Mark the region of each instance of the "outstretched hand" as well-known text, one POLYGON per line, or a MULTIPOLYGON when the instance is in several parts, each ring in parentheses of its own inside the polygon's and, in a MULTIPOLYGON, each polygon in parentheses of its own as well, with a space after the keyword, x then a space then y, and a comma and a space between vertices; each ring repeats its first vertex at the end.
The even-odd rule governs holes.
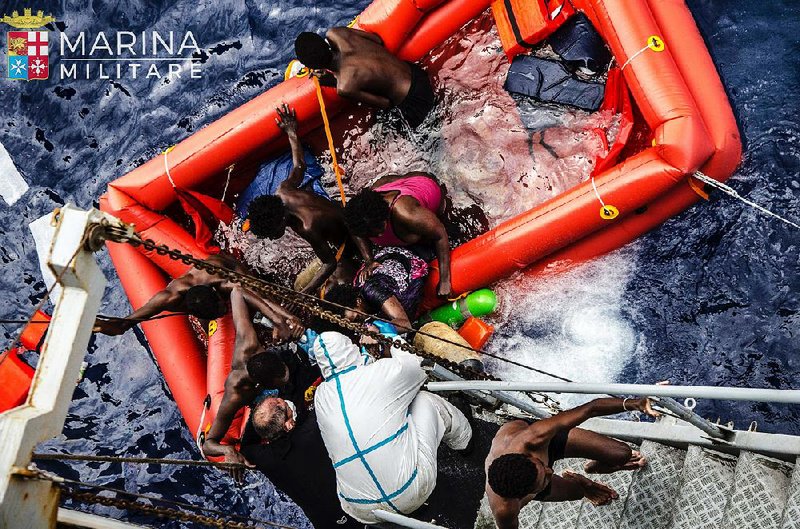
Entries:
POLYGON ((636 400, 633 409, 641 412, 652 417, 660 417, 662 414, 654 410, 652 406, 653 400, 648 397, 643 397, 636 400))
POLYGON ((130 321, 121 318, 107 319, 97 317, 91 332, 95 333, 99 333, 111 336, 116 336, 125 333, 130 327, 130 321))
POLYGON ((285 102, 281 107, 277 107, 276 110, 278 116, 275 121, 279 128, 287 134, 296 134, 297 130, 297 118, 295 109, 291 108, 285 102))
POLYGON ((293 316, 292 316, 285 319, 283 323, 275 322, 272 335, 273 340, 279 341, 296 340, 300 338, 305 331, 305 327, 299 319, 293 316))
POLYGON ((446 280, 440 279, 437 289, 437 296, 441 298, 450 299, 453 297, 452 292, 452 288, 451 283, 449 279, 446 280))
POLYGON ((231 447, 226 453, 224 457, 224 463, 231 464, 242 465, 237 467, 230 467, 226 468, 227 471, 238 484, 242 483, 244 479, 244 473, 246 468, 255 468, 255 465, 250 462, 238 451, 231 447))

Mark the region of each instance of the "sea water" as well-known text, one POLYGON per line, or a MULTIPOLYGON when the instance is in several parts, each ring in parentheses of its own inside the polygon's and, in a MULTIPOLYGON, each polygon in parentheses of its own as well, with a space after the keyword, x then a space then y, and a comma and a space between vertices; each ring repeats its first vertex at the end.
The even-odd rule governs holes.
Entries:
MULTIPOLYGON (((800 237, 791 228, 777 224, 727 198, 716 195, 628 247, 563 274, 512 278, 498 287, 502 303, 489 351, 578 380, 650 383, 668 378, 671 383, 796 388, 800 373, 796 352, 800 347, 800 237)), ((280 81, 296 33, 347 23, 366 5, 365 1, 309 5, 292 0, 205 3, 185 2, 94 2, 91 10, 80 4, 40 3, 63 24, 58 30, 97 32, 117 28, 193 31, 202 49, 203 79, 168 83, 163 79, 12 82, 0 79, 0 140, 29 189, 12 204, 0 203, 0 283, 3 289, 0 312, 5 319, 25 318, 45 292, 30 224, 67 201, 90 207, 109 182, 280 81)), ((385 172, 433 168, 459 204, 480 204, 491 226, 588 176, 597 147, 582 125, 595 118, 613 124, 614 118, 540 108, 523 121, 514 119, 512 100, 493 88, 485 96, 476 90, 474 61, 459 63, 457 56, 444 53, 428 62, 441 72, 435 88, 444 105, 424 126, 430 139, 404 136, 390 124, 364 124, 363 134, 352 132, 347 141, 355 154, 342 159, 356 187, 385 172), (530 163, 522 150, 522 124, 531 130, 559 129, 558 158, 530 163), (507 186, 520 192, 511 197, 497 192, 507 186)), ((689 3, 729 93, 745 143, 744 161, 729 183, 744 195, 796 220, 800 175, 797 41, 800 6, 792 0, 765 2, 694 0, 689 3)), ((196 449, 138 329, 119 337, 94 337, 89 345, 86 373, 75 392, 63 434, 37 450, 157 457, 198 458, 196 449)), ((91 463, 48 463, 41 466, 69 477, 305 527, 303 514, 255 472, 241 488, 218 470, 146 465, 91 463)), ((743 427, 756 419, 760 430, 800 434, 800 411, 790 406, 700 401, 698 411, 743 427)), ((492 65, 484 74, 499 86, 503 68, 496 45, 476 34, 463 44, 465 52, 492 65)), ((98 255, 109 282, 102 312, 125 315, 130 309, 106 253, 98 255)), ((94 512, 165 527, 182 527, 187 524, 162 523, 107 507, 93 507, 94 512)), ((506 378, 539 376, 490 360, 490 367, 506 378)), ((2 13, 28 6, 0 0, 2 13)), ((8 341, 18 327, 2 323, 3 336, 8 341)))

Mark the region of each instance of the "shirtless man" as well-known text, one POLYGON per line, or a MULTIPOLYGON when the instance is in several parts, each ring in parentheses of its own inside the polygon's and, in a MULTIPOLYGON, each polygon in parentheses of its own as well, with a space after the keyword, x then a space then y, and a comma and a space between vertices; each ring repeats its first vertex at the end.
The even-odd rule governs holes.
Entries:
POLYGON ((264 195, 253 200, 248 209, 249 230, 257 236, 276 240, 284 234, 287 226, 308 242, 322 263, 322 266, 302 291, 306 293, 316 292, 337 267, 337 252, 348 239, 348 232, 344 224, 341 207, 311 191, 299 188, 304 176, 306 167, 301 146, 297 136, 296 112, 285 104, 276 110, 279 117, 275 119, 279 127, 287 134, 291 148, 293 161, 293 168, 288 178, 280 184, 275 195, 264 195))
POLYGON ((364 275, 369 275, 380 264, 375 262, 367 238, 377 246, 414 246, 414 252, 427 260, 432 259, 434 255, 424 255, 426 248, 432 248, 439 266, 439 281, 437 293, 440 297, 451 297, 450 247, 447 232, 438 215, 443 211, 444 201, 442 189, 429 173, 412 172, 404 175, 387 175, 377 180, 370 189, 365 189, 348 201, 344 211, 345 222, 365 261, 364 275))
MULTIPOLYGON (((235 345, 230 372, 226 379, 223 397, 211 427, 206 436, 203 445, 203 454, 207 457, 224 456, 225 463, 238 463, 253 467, 233 446, 221 443, 238 411, 244 406, 250 404, 263 390, 284 388, 298 369, 298 364, 305 359, 285 350, 286 356, 275 350, 267 350, 259 341, 252 320, 252 316, 245 299, 245 292, 240 288, 234 288, 230 295, 232 312, 236 332, 235 345)), ((241 469, 236 469, 233 474, 237 481, 241 479, 241 469)), ((293 419, 288 418, 286 427, 290 430, 293 425, 293 419)), ((311 365, 307 363, 300 367, 311 371, 311 365)), ((319 376, 319 372, 311 378, 319 376)))
MULTIPOLYGON (((154 295, 148 302, 125 318, 97 319, 93 331, 111 336, 122 334, 137 324, 147 320, 165 311, 189 313, 203 320, 213 320, 227 313, 227 299, 236 284, 219 276, 197 268, 192 267, 186 274, 170 282, 165 289, 154 295)), ((265 299, 248 290, 243 291, 247 303, 256 310, 258 310, 273 322, 273 339, 282 340, 299 337, 303 332, 303 326, 299 320, 276 303, 265 299)), ((244 267, 232 257, 220 254, 211 256, 206 260, 207 263, 245 273, 244 267)))
POLYGON ((307 67, 316 71, 315 76, 324 71, 330 72, 336 79, 337 92, 340 96, 382 109, 398 107, 411 127, 416 128, 434 106, 434 96, 427 73, 416 64, 401 61, 385 48, 382 40, 378 35, 360 30, 342 27, 330 28, 325 38, 314 33, 305 32, 300 34, 295 41, 296 57, 307 67))
POLYGON ((532 500, 552 502, 575 500, 585 497, 595 505, 604 505, 617 498, 618 494, 609 487, 572 472, 564 472, 563 476, 554 475, 552 468, 555 461, 567 457, 589 458, 584 469, 587 473, 609 473, 621 470, 635 470, 646 465, 645 458, 622 442, 576 427, 589 418, 619 413, 623 411, 638 411, 657 417, 648 398, 635 399, 601 398, 531 424, 521 420, 509 422, 499 429, 492 443, 485 465, 487 477, 486 490, 493 515, 499 529, 517 529, 520 509, 532 500))

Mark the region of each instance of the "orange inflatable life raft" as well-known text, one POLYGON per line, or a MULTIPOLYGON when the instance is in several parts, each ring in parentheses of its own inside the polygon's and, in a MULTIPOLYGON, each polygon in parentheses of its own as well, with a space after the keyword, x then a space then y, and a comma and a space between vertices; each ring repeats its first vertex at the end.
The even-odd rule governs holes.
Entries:
MULTIPOLYGON (((696 170, 721 181, 729 177, 742 157, 739 132, 724 89, 691 14, 683 0, 571 0, 557 11, 558 2, 538 0, 498 0, 492 7, 507 54, 513 56, 552 32, 574 11, 585 13, 612 52, 616 67, 609 72, 604 106, 625 116, 619 139, 605 159, 599 160, 591 181, 586 181, 452 250, 452 290, 457 294, 485 287, 518 271, 535 274, 556 262, 585 260, 621 246, 682 211, 701 198, 690 183, 696 170), (632 121, 632 107, 636 107, 652 137, 652 145, 619 161, 632 121)), ((201 191, 223 186, 229 166, 236 165, 230 186, 246 186, 260 161, 288 146, 276 122, 275 107, 284 102, 296 109, 300 136, 320 127, 321 121, 314 83, 306 77, 286 80, 187 137, 167 154, 172 183, 165 172, 165 154, 153 159, 111 183, 100 201, 102 209, 133 225, 143 237, 204 259, 208 254, 181 225, 162 213, 178 200, 173 184, 181 189, 201 191)), ((190 431, 200 432, 213 420, 234 346, 228 332, 210 339, 207 354, 186 318, 174 317, 142 323, 144 333, 190 431), (210 394, 212 403, 207 410, 203 403, 210 394)), ((490 9, 490 0, 375 0, 357 19, 355 27, 379 34, 388 49, 404 60, 417 61, 458 31, 463 25, 490 9)), ((109 244, 109 251, 134 310, 140 307, 173 278, 186 272, 187 266, 164 255, 119 244, 109 244)), ((330 116, 348 107, 331 88, 321 89, 330 116)), ((428 279, 422 311, 439 304, 435 292, 438 276, 435 270, 428 279)))

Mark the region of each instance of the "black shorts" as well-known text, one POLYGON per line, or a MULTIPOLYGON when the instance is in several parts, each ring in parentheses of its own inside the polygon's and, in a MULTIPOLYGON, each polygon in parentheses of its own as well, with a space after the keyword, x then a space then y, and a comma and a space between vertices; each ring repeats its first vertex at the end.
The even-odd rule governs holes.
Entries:
MULTIPOLYGON (((548 447, 548 461, 547 465, 551 468, 555 462, 561 459, 564 459, 568 435, 570 430, 562 430, 555 434, 556 435, 552 438, 548 447)), ((551 493, 552 483, 551 481, 545 488, 534 496, 534 500, 540 501, 551 493)))
POLYGON ((411 70, 411 84, 408 93, 404 99, 398 106, 399 109, 408 123, 413 128, 418 127, 424 120, 435 104, 434 95, 430 80, 426 72, 421 67, 414 63, 409 63, 411 70))

